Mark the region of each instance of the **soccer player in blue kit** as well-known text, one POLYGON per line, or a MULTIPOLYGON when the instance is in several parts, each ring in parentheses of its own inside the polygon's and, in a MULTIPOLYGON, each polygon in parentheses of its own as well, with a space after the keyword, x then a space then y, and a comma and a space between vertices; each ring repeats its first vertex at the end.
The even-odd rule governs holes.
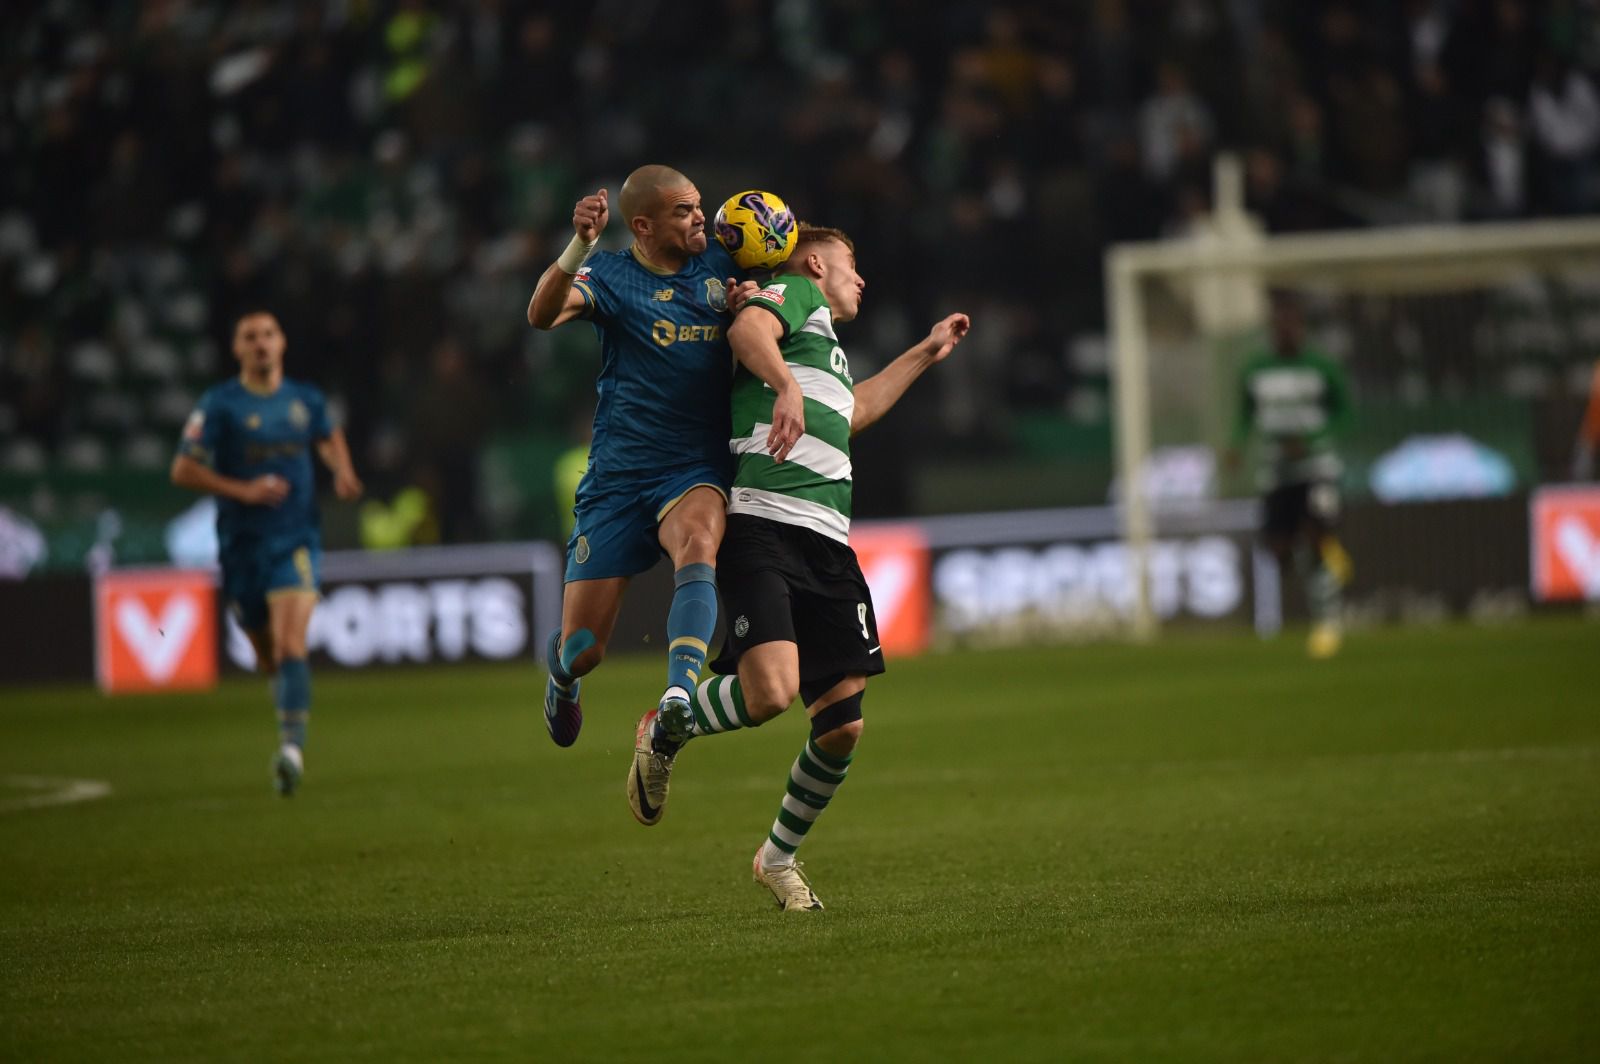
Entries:
POLYGON ((286 340, 274 314, 254 310, 236 319, 232 349, 242 368, 238 378, 207 390, 187 423, 170 473, 174 485, 217 496, 219 551, 225 597, 255 649, 259 668, 274 676, 273 689, 281 742, 273 763, 273 782, 281 795, 292 795, 300 782, 311 697, 306 634, 318 593, 321 549, 318 511, 310 452, 313 448, 332 472, 334 490, 340 499, 356 499, 362 492, 342 430, 331 426, 323 394, 310 384, 284 378, 282 364, 286 340))
MULTIPOLYGON (((689 179, 669 166, 647 165, 628 175, 616 203, 634 241, 623 251, 593 253, 612 206, 605 188, 578 201, 572 218, 576 237, 540 278, 528 308, 529 324, 547 330, 578 318, 592 322, 601 340, 602 358, 589 467, 577 491, 575 526, 568 545, 561 628, 549 637, 545 717, 550 736, 561 747, 575 743, 582 723, 578 682, 603 660, 628 580, 667 555, 673 564, 675 590, 667 619, 668 675, 660 703, 639 722, 636 742, 669 744, 686 736, 693 720, 690 705, 718 614, 714 564, 722 536, 732 464, 729 446, 732 357, 725 334, 731 313, 757 286, 735 280, 738 270, 724 248, 708 239, 700 194, 689 179)), ((803 432, 802 395, 791 379, 775 411, 770 447, 780 459, 803 432)), ((642 793, 657 788, 633 773, 627 782, 634 815, 649 825, 660 817, 642 793)))

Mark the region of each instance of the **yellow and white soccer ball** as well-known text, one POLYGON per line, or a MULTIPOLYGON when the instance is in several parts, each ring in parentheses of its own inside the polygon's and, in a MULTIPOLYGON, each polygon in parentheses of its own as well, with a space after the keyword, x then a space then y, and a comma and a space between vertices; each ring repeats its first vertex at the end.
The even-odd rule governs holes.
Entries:
POLYGON ((713 231, 739 267, 746 270, 771 270, 785 262, 796 245, 799 226, 793 212, 781 198, 769 191, 747 190, 728 198, 718 210, 714 220, 713 231))

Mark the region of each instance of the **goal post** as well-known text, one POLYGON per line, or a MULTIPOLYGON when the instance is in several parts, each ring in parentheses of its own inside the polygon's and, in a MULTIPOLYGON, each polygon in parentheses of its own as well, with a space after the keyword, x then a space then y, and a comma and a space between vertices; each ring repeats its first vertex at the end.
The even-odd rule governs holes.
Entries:
POLYGON ((1161 525, 1161 500, 1152 497, 1149 469, 1158 447, 1179 443, 1216 450, 1220 443, 1241 347, 1260 340, 1269 289, 1302 291, 1318 307, 1337 359, 1360 362, 1356 395, 1419 425, 1448 423, 1453 410, 1511 395, 1539 396, 1575 390, 1600 353, 1600 218, 1397 228, 1311 234, 1265 235, 1244 212, 1237 162, 1224 157, 1218 161, 1217 210, 1193 237, 1112 246, 1105 257, 1116 460, 1123 535, 1135 584, 1128 628, 1134 639, 1153 639, 1160 627, 1150 591, 1150 555, 1161 525))

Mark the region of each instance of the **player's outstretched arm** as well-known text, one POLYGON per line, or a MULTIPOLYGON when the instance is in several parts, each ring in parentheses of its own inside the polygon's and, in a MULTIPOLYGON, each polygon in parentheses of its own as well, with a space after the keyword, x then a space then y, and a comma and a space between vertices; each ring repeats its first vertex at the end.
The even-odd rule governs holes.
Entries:
POLYGON ((728 330, 729 344, 736 358, 754 375, 775 392, 772 422, 768 434, 768 449, 775 461, 781 463, 804 432, 803 391, 783 358, 779 345, 783 332, 783 321, 764 310, 752 309, 737 315, 728 330))
POLYGON ((170 471, 171 482, 182 488, 232 499, 248 505, 277 506, 287 497, 289 489, 287 480, 271 474, 246 480, 223 476, 199 461, 184 455, 180 455, 175 458, 170 471))
POLYGON ((365 488, 355 473, 346 438, 341 428, 334 428, 327 437, 317 442, 316 446, 319 457, 333 474, 335 494, 342 500, 349 501, 359 498, 365 488))
POLYGON ((527 318, 531 326, 542 329, 551 329, 578 316, 584 306, 583 295, 573 289, 573 280, 583 262, 594 248, 607 222, 609 214, 607 190, 602 188, 592 195, 583 197, 575 205, 573 217, 575 236, 561 255, 541 276, 528 306, 527 318))
POLYGON ((852 436, 878 420, 894 406, 913 382, 928 368, 944 360, 969 331, 970 319, 965 313, 953 313, 937 323, 926 338, 903 353, 882 370, 854 387, 854 407, 851 423, 852 436))

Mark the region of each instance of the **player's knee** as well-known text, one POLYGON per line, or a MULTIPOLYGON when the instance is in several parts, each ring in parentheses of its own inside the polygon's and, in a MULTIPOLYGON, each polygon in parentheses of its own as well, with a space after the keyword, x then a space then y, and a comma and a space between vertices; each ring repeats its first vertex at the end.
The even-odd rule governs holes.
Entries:
POLYGON ((780 673, 752 676, 748 682, 740 679, 747 710, 758 723, 772 718, 786 711, 794 702, 799 692, 798 679, 780 673))
POLYGON ((263 675, 271 676, 277 671, 278 657, 271 637, 265 630, 257 631, 253 630, 246 633, 255 655, 256 671, 263 675))
POLYGON ((682 540, 679 556, 674 559, 679 568, 685 565, 697 563, 714 565, 719 544, 719 537, 709 526, 697 525, 689 529, 682 540))
POLYGON ((853 694, 827 705, 811 716, 812 738, 823 751, 840 756, 848 756, 855 748, 864 730, 864 721, 862 713, 862 702, 864 691, 858 691, 853 694))
POLYGON ((839 726, 828 732, 815 736, 816 744, 828 753, 839 756, 847 756, 851 754, 860 740, 864 729, 864 720, 858 720, 839 726))

